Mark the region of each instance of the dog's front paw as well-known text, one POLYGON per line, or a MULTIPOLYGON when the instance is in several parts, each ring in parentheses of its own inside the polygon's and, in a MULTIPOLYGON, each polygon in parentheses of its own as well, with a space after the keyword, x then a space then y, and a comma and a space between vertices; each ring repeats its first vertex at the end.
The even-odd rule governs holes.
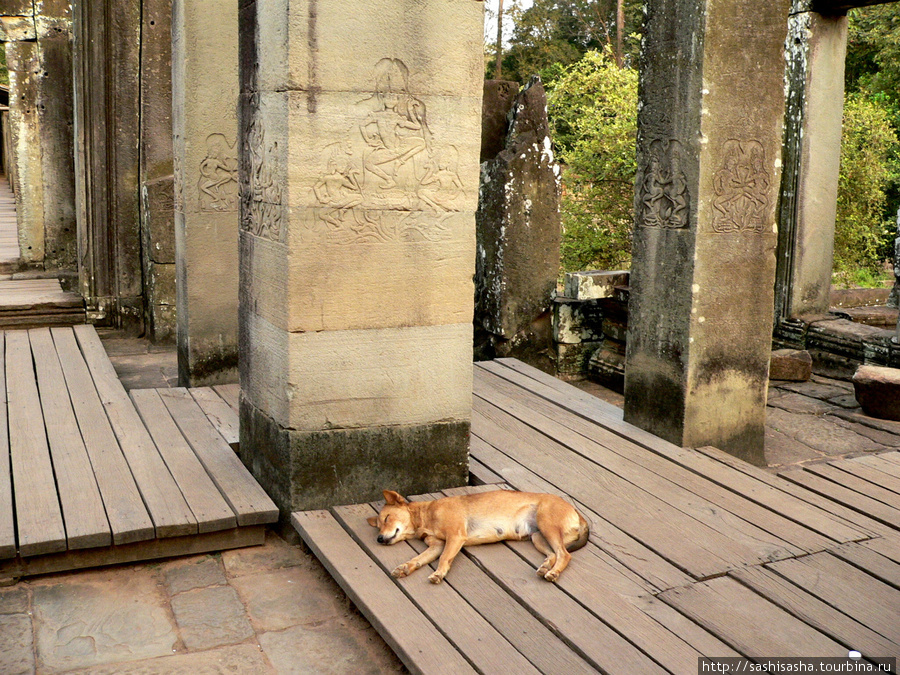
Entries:
POLYGON ((404 563, 396 567, 391 573, 392 576, 396 578, 403 578, 409 575, 414 571, 408 563, 404 563))
POLYGON ((546 564, 542 564, 536 571, 537 575, 541 577, 545 577, 545 576, 551 568, 551 566, 546 564))
POLYGON ((444 577, 437 572, 433 572, 427 579, 433 584, 437 584, 441 583, 444 577))
POLYGON ((556 582, 560 576, 559 572, 552 570, 543 575, 544 579, 551 582, 556 582))

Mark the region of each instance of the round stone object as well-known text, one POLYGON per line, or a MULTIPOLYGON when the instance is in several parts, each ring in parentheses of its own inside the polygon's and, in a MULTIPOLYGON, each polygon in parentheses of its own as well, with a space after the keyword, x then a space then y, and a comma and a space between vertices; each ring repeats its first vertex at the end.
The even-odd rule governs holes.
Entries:
POLYGON ((859 367, 853 377, 856 398, 866 414, 876 418, 900 421, 900 369, 878 366, 864 365, 859 367))

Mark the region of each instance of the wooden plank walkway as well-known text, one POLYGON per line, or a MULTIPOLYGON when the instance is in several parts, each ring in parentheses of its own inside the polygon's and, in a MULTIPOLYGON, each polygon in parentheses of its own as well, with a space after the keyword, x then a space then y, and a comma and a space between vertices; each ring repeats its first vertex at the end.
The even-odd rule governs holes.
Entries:
POLYGON ((278 520, 277 508, 239 461, 232 448, 237 427, 237 412, 211 388, 191 394, 188 390, 138 390, 127 393, 119 381, 93 326, 83 325, 0 332, 0 579, 256 544, 264 540, 264 525, 278 520), (203 413, 200 401, 212 412, 212 420, 203 413))
POLYGON ((420 541, 380 547, 364 518, 376 513, 379 503, 292 514, 294 525, 317 556, 412 672, 497 672, 510 668, 524 672, 697 673, 699 656, 845 657, 852 648, 873 659, 900 656, 900 453, 842 461, 781 477, 742 463, 713 448, 682 449, 624 423, 621 410, 512 359, 476 364, 469 468, 476 487, 445 490, 444 494, 506 487, 559 494, 571 500, 593 524, 590 539, 555 585, 533 574, 543 558, 528 541, 464 548, 442 586, 431 586, 424 570, 397 581, 388 572, 425 548, 420 541))
POLYGON ((8 178, 0 173, 0 273, 4 273, 10 270, 15 270, 18 266, 20 258, 20 250, 18 240, 16 214, 15 197, 11 189, 8 178))

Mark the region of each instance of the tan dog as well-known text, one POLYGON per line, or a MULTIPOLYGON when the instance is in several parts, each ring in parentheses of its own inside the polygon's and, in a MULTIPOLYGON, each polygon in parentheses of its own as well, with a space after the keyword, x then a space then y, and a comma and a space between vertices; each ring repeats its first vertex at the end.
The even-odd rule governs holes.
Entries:
POLYGON ((554 495, 502 490, 445 498, 424 502, 410 502, 396 492, 385 489, 383 493, 386 503, 377 517, 368 518, 367 522, 380 530, 377 539, 380 544, 389 545, 412 538, 423 539, 428 546, 427 550, 393 570, 392 576, 402 578, 440 557, 437 570, 428 577, 432 583, 440 583, 448 572, 452 562, 463 546, 530 538, 537 549, 548 557, 537 570, 538 575, 549 581, 556 581, 571 559, 570 552, 583 547, 588 540, 589 524, 569 503, 554 495))

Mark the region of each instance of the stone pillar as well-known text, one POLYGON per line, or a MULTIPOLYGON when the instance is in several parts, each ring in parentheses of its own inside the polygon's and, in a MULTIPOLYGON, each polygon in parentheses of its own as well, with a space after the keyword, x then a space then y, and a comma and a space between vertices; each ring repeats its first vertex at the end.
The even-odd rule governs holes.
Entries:
POLYGON ((142 28, 141 100, 141 213, 142 261, 144 271, 148 333, 156 342, 174 341, 176 327, 175 253, 172 115, 172 63, 171 0, 144 0, 141 16, 142 28))
MULTIPOLYGON (((556 372, 557 362, 551 355, 553 341, 551 323, 552 298, 556 289, 560 257, 559 168, 551 149, 545 92, 539 78, 535 76, 507 105, 507 124, 497 156, 483 160, 477 216, 477 245, 475 291, 475 358, 516 357, 549 372, 556 372)), ((489 136, 493 115, 485 114, 482 145, 489 136)), ((491 97, 503 102, 503 81, 495 84, 491 97)))
POLYGON ((241 8, 241 183, 241 454, 282 512, 376 499, 384 487, 414 493, 466 483, 468 433, 471 407, 473 284, 483 66, 482 47, 483 3, 476 0, 366 0, 353 6, 311 0, 247 1, 241 8))
POLYGON ((778 264, 776 283, 776 314, 779 319, 788 319, 808 314, 828 313, 832 271, 837 194, 839 179, 845 66, 848 26, 847 16, 826 16, 810 10, 808 0, 795 0, 790 19, 787 45, 788 69, 788 95, 785 122, 782 187, 779 211, 778 264))
POLYGON ((764 422, 772 322, 776 227, 775 213, 780 173, 781 137, 784 112, 784 49, 788 12, 788 0, 760 3, 747 0, 659 0, 648 3, 641 70, 635 227, 627 341, 624 419, 681 446, 713 445, 760 465, 764 462, 764 422))
POLYGON ((238 83, 238 4, 232 0, 214 0, 202 3, 179 0, 173 1, 173 118, 175 182, 175 221, 177 324, 179 383, 185 387, 237 381, 238 323, 238 206, 239 202, 237 130, 238 83))

